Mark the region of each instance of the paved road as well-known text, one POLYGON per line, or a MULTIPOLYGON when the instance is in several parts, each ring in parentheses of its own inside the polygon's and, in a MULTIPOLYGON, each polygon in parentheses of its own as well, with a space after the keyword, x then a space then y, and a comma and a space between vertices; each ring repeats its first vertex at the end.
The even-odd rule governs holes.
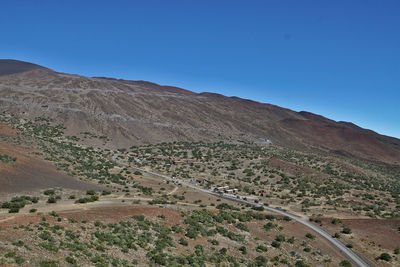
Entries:
MULTIPOLYGON (((332 237, 330 234, 321 228, 297 216, 282 210, 264 205, 259 204, 242 199, 239 199, 230 195, 217 193, 207 189, 202 188, 186 182, 180 179, 174 178, 136 167, 131 167, 133 168, 160 178, 178 183, 193 189, 199 191, 212 195, 227 199, 238 202, 258 207, 262 206, 266 210, 288 217, 312 230, 324 238, 328 241, 349 259, 357 266, 362 267, 373 266, 367 262, 357 254, 353 251, 345 246, 342 242, 337 239, 332 237)), ((126 164, 114 160, 119 164, 126 166, 126 164)))

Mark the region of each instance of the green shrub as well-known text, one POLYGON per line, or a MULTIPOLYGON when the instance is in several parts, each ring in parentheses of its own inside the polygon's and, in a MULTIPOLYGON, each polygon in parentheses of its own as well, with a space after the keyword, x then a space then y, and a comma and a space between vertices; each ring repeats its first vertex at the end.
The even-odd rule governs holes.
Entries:
POLYGON ((57 253, 59 249, 57 245, 55 243, 51 242, 50 242, 46 241, 48 242, 43 242, 38 245, 40 246, 47 250, 52 252, 57 253))
POLYGON ((276 236, 275 240, 279 242, 285 242, 286 241, 286 237, 283 235, 280 235, 276 236))
POLYGON ((15 262, 19 265, 20 265, 25 261, 21 256, 17 256, 15 257, 14 258, 15 262))
POLYGON ((44 195, 54 195, 55 194, 55 190, 53 189, 49 189, 44 191, 44 195))
POLYGON ((310 233, 307 233, 305 236, 310 239, 315 239, 315 236, 310 233))
POLYGON ((19 213, 19 208, 15 207, 13 207, 9 209, 9 213, 19 213))
POLYGON ((188 246, 188 241, 184 240, 186 239, 181 238, 180 240, 179 238, 179 244, 180 244, 184 246, 188 246))
POLYGON ((352 267, 352 264, 347 260, 342 260, 339 264, 340 266, 345 267, 352 267))
POLYGON ((54 197, 53 196, 49 197, 49 199, 47 201, 47 203, 53 204, 57 202, 57 199, 54 197))
POLYGON ((14 157, 12 157, 6 154, 0 154, 0 161, 4 162, 5 163, 15 162, 16 160, 16 158, 14 157))
POLYGON ((305 264, 303 260, 300 260, 295 263, 295 267, 309 267, 309 265, 305 264))
POLYGON ((215 240, 216 239, 212 239, 207 241, 210 243, 211 243, 211 244, 216 246, 219 245, 219 241, 215 240))
POLYGON ((65 258, 65 261, 69 263, 70 264, 76 264, 76 261, 73 257, 69 256, 65 258))
POLYGON ((14 247, 15 246, 21 247, 24 246, 24 242, 21 240, 18 241, 13 243, 14 247))
POLYGON ((132 218, 138 221, 144 221, 145 220, 145 216, 143 215, 133 215, 132 218))
POLYGON ((383 253, 376 259, 387 261, 391 261, 392 257, 387 253, 383 253))
POLYGON ((96 194, 95 190, 87 190, 86 194, 89 195, 95 195, 96 194))
POLYGON ((267 247, 262 245, 258 245, 256 248, 256 251, 260 253, 263 252, 267 252, 268 251, 267 247))
POLYGON ((351 234, 352 232, 350 228, 348 227, 344 227, 343 226, 342 233, 347 234, 351 234))
POLYGON ((281 243, 275 240, 271 243, 271 246, 276 248, 280 248, 281 244, 281 243))

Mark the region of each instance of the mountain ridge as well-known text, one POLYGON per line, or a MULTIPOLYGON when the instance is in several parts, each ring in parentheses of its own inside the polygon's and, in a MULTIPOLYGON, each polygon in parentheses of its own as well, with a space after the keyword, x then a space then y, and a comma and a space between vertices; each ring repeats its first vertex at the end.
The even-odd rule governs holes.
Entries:
MULTIPOLYGON (((0 102, 3 110, 30 117, 41 116, 51 117, 55 122, 65 124, 70 134, 77 134, 84 131, 90 131, 111 137, 113 147, 121 147, 139 144, 175 141, 220 141, 261 142, 267 138, 275 144, 299 150, 316 150, 353 156, 375 161, 398 164, 400 160, 400 139, 382 135, 347 122, 339 122, 305 111, 298 112, 271 104, 263 103, 234 96, 230 97, 210 92, 196 93, 179 87, 162 85, 145 81, 134 81, 104 77, 91 77, 57 72, 40 66, 29 69, 31 63, 27 63, 26 71, 21 71, 21 66, 14 74, 11 67, 6 75, 0 75, 0 102)), ((7 69, 8 62, 0 61, 0 69, 7 69)))
POLYGON ((0 59, 0 76, 13 74, 20 73, 36 69, 48 69, 44 67, 33 63, 22 61, 11 59, 0 59))

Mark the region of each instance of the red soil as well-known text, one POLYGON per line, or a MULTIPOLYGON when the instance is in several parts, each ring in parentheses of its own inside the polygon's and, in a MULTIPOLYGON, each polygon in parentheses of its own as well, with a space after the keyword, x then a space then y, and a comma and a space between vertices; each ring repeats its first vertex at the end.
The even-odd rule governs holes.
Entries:
POLYGON ((80 181, 76 178, 72 177, 60 172, 54 166, 47 162, 38 158, 34 155, 30 155, 28 151, 22 147, 7 143, 0 142, 0 154, 6 154, 16 158, 16 162, 6 163, 0 162, 0 194, 13 193, 56 187, 61 187, 73 189, 81 189, 83 190, 100 188, 97 185, 80 181))
POLYGON ((16 136, 17 134, 17 130, 14 129, 7 125, 2 122, 0 122, 0 135, 16 136))
POLYGON ((310 168, 299 166, 295 164, 287 162, 274 158, 270 158, 269 161, 270 166, 275 167, 279 167, 283 169, 293 175, 300 174, 304 174, 309 175, 318 174, 318 175, 323 177, 327 175, 323 174, 321 174, 310 168))
POLYGON ((342 220, 344 225, 348 226, 357 237, 374 242, 375 244, 380 245, 385 248, 392 250, 400 246, 400 233, 398 230, 400 226, 400 219, 345 219, 347 220, 342 220))

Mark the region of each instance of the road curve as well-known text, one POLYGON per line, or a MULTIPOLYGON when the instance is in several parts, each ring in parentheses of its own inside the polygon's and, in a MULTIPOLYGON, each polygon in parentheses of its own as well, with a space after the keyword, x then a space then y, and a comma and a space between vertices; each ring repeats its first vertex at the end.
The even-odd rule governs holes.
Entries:
MULTIPOLYGON (((288 217, 301 224, 305 226, 324 238, 334 246, 357 266, 362 267, 368 267, 372 265, 367 262, 356 253, 349 248, 345 246, 342 242, 335 238, 334 238, 327 232, 321 228, 295 215, 279 209, 241 199, 225 194, 216 193, 210 190, 205 189, 186 182, 179 179, 160 174, 147 170, 135 167, 129 166, 142 172, 144 172, 160 178, 178 183, 195 190, 223 198, 242 203, 251 205, 257 207, 262 207, 266 210, 288 217)), ((115 159, 117 163, 125 166, 129 165, 119 162, 115 159)))

